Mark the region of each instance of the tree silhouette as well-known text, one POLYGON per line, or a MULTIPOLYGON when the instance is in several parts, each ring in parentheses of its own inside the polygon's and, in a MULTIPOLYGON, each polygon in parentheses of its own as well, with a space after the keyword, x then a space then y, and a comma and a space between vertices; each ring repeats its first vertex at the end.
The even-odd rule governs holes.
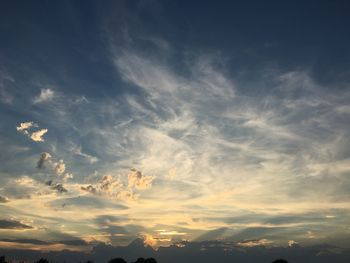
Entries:
POLYGON ((34 263, 49 263, 49 261, 45 258, 40 258, 39 260, 34 263))
POLYGON ((137 259, 134 263, 157 263, 157 261, 153 258, 148 258, 146 259, 141 257, 137 259))
POLYGON ((148 258, 143 262, 146 263, 157 263, 157 261, 153 258, 148 258))
POLYGON ((137 259, 134 263, 145 263, 145 259, 141 257, 137 259))
POLYGON ((1 256, 0 259, 0 263, 7 263, 5 257, 6 256, 1 256))
POLYGON ((114 258, 112 259, 111 259, 107 262, 110 263, 128 263, 122 258, 114 258))
POLYGON ((273 263, 288 263, 288 261, 283 259, 277 259, 272 262, 273 263))

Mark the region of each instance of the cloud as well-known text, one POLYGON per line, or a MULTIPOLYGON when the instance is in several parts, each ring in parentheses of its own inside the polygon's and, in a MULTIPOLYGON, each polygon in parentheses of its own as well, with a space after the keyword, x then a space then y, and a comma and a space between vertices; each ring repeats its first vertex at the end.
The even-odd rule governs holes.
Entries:
POLYGON ((138 197, 133 193, 132 189, 125 187, 123 183, 118 179, 120 178, 114 178, 109 175, 105 175, 107 176, 104 176, 94 185, 81 186, 81 190, 89 192, 93 194, 102 195, 106 195, 117 199, 126 201, 130 200, 134 200, 138 197))
MULTIPOLYGON (((56 175, 62 175, 65 171, 66 167, 64 162, 62 161, 64 160, 59 160, 59 162, 55 163, 55 165, 54 170, 56 175)), ((65 177, 68 179, 69 176, 65 177)))
POLYGON ((74 178, 74 175, 70 173, 65 173, 63 177, 63 181, 67 181, 68 180, 74 178))
POLYGON ((154 180, 154 176, 143 176, 141 172, 135 169, 131 169, 129 173, 128 174, 128 187, 131 188, 135 187, 137 189, 144 189, 148 188, 152 186, 152 181, 154 180))
POLYGON ((39 130, 35 132, 33 132, 30 136, 30 137, 33 141, 42 142, 44 141, 43 136, 45 134, 48 132, 48 129, 42 129, 40 130, 39 130))
POLYGON ((0 195, 0 203, 6 203, 10 201, 8 197, 0 195))
POLYGON ((45 152, 43 152, 40 157, 39 161, 37 163, 37 168, 41 169, 45 168, 45 164, 48 163, 52 164, 51 163, 52 157, 49 153, 45 152))
POLYGON ((81 190, 89 192, 93 194, 106 195, 117 199, 126 201, 131 200, 135 200, 138 198, 138 194, 135 193, 135 190, 141 190, 149 188, 152 186, 152 182, 155 178, 152 176, 143 176, 141 172, 135 169, 131 169, 128 174, 128 178, 126 186, 119 178, 112 177, 111 175, 106 175, 101 178, 95 185, 89 184, 91 185, 81 186, 81 190))
POLYGON ((20 123, 20 125, 16 127, 17 131, 22 133, 26 135, 34 141, 39 142, 44 142, 43 135, 48 132, 48 129, 42 129, 35 131, 30 134, 29 130, 32 128, 36 127, 37 128, 39 127, 36 123, 32 122, 22 122, 24 123, 20 123))
POLYGON ((247 240, 240 242, 236 243, 240 246, 244 247, 248 247, 263 246, 268 245, 273 243, 273 241, 266 239, 259 239, 255 240, 247 240))
POLYGON ((40 245, 44 245, 49 244, 48 242, 36 239, 0 239, 0 241, 7 242, 16 243, 31 244, 40 245))
POLYGON ((18 230, 33 229, 33 227, 22 223, 18 221, 12 220, 0 220, 0 229, 11 229, 18 230))
POLYGON ((45 89, 41 89, 40 94, 33 99, 33 103, 36 104, 40 103, 47 102, 51 101, 55 96, 55 92, 49 88, 45 89))
POLYGON ((96 157, 83 152, 82 153, 82 149, 81 146, 73 146, 71 150, 73 153, 84 158, 86 160, 91 164, 93 164, 99 161, 100 160, 96 157))
POLYGON ((0 101, 6 104, 12 104, 14 99, 14 96, 7 91, 8 89, 7 87, 6 89, 6 84, 13 83, 15 82, 15 79, 9 74, 8 73, 1 70, 0 71, 0 101))
POLYGON ((298 242, 297 242, 293 240, 288 240, 288 246, 291 247, 298 245, 298 242))
POLYGON ((21 132, 25 132, 32 127, 38 127, 38 125, 33 122, 22 122, 24 123, 20 123, 20 124, 17 128, 16 126, 17 131, 21 132))
POLYGON ((56 183, 51 180, 50 180, 46 182, 46 185, 50 186, 51 189, 57 191, 59 193, 63 193, 67 192, 67 189, 63 186, 64 185, 60 183, 56 183))

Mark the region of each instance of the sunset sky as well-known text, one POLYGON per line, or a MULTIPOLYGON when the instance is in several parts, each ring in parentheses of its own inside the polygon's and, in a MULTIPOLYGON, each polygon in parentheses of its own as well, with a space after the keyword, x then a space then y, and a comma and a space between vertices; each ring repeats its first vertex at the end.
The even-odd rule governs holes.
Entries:
POLYGON ((117 246, 128 244, 137 238, 143 238, 151 247, 167 246, 182 240, 194 241, 217 240, 231 241, 244 246, 266 245, 273 246, 328 244, 350 248, 350 7, 348 1, 133 1, 44 1, 1 1, 0 13, 0 247, 51 250, 71 249, 87 251, 100 242, 117 246))

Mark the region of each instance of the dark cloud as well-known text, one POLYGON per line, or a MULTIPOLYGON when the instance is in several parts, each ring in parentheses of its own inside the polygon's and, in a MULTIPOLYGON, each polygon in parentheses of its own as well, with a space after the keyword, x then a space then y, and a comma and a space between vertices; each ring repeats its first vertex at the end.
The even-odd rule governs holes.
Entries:
POLYGON ((119 222, 123 220, 125 220, 128 218, 126 217, 120 217, 109 215, 103 215, 99 216, 95 218, 95 222, 100 225, 104 225, 112 223, 119 222))
POLYGON ((86 241, 79 239, 66 240, 56 241, 46 241, 35 239, 0 239, 0 241, 6 242, 17 243, 26 244, 43 245, 58 244, 62 244, 72 246, 84 246, 89 244, 86 241))
POLYGON ((41 245, 45 245, 49 244, 48 242, 40 240, 34 239, 0 239, 0 241, 7 242, 15 243, 30 244, 41 245))
POLYGON ((10 201, 9 198, 5 197, 7 196, 1 196, 0 194, 0 203, 6 203, 10 201))
POLYGON ((75 239, 73 240, 65 240, 54 242, 56 243, 63 244, 71 246, 84 246, 89 244, 85 241, 81 239, 75 239))
POLYGON ((83 209, 94 208, 111 208, 121 210, 128 209, 128 207, 124 205, 117 203, 112 200, 108 200, 101 198, 98 196, 86 196, 82 195, 82 196, 73 197, 60 199, 58 200, 52 201, 50 204, 55 207, 58 206, 63 207, 63 206, 67 208, 68 209, 72 207, 78 207, 83 209))
POLYGON ((21 230, 28 229, 33 229, 33 227, 22 223, 18 221, 12 220, 0 220, 0 229, 23 229, 21 230))
POLYGON ((63 185, 64 184, 59 183, 55 183, 51 180, 49 181, 48 182, 47 180, 46 185, 50 186, 51 189, 55 190, 59 193, 63 193, 68 191, 67 190, 63 185))
POLYGON ((244 240, 258 239, 265 238, 275 237, 284 235, 287 236, 288 232, 291 231, 297 232, 300 229, 293 229, 286 227, 250 227, 252 228, 247 228, 237 233, 231 237, 230 237, 226 239, 238 242, 244 240))
POLYGON ((40 158, 37 163, 37 168, 41 169, 45 168, 45 164, 48 162, 51 162, 52 157, 49 153, 45 152, 43 152, 40 157, 40 158))

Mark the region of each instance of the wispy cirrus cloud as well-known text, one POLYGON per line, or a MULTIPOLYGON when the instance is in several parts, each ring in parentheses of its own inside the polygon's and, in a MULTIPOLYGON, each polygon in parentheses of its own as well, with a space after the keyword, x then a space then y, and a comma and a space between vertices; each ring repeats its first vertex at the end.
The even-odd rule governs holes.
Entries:
POLYGON ((52 89, 48 88, 43 88, 40 90, 40 94, 35 97, 34 96, 33 103, 36 104, 43 103, 52 101, 56 95, 54 91, 52 89))

